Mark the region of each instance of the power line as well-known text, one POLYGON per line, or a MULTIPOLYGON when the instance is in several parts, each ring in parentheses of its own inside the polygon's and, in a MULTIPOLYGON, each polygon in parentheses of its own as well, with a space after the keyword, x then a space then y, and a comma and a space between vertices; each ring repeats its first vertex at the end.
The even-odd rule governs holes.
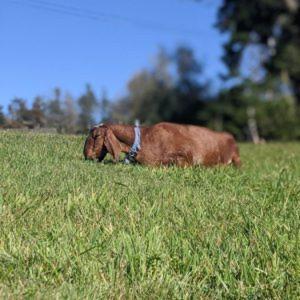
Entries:
POLYGON ((67 11, 59 9, 48 7, 44 7, 37 4, 32 3, 20 2, 14 0, 10 0, 11 3, 19 5, 32 7, 41 10, 46 11, 55 12, 66 15, 78 17, 83 17, 87 19, 94 20, 94 21, 98 19, 97 18, 90 16, 85 15, 78 13, 67 11))
POLYGON ((181 28, 171 27, 161 24, 153 22, 148 20, 144 20, 135 18, 130 18, 119 15, 106 13, 105 12, 95 11, 89 9, 85 9, 67 5, 47 1, 39 0, 26 0, 21 2, 17 0, 8 0, 12 3, 19 5, 23 5, 35 8, 40 10, 54 12, 61 14, 66 15, 72 16, 84 19, 88 19, 94 21, 100 21, 102 22, 106 20, 125 22, 134 26, 141 28, 149 29, 162 32, 161 31, 183 35, 187 35, 192 36, 199 38, 203 36, 203 32, 181 28))

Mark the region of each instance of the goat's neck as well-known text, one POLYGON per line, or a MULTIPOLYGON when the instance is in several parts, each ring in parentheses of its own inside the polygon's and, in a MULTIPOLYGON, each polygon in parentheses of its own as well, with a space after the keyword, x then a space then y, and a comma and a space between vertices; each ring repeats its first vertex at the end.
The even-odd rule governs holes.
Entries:
POLYGON ((134 142, 134 126, 126 125, 111 125, 109 126, 118 140, 119 140, 123 147, 126 153, 130 148, 134 142))

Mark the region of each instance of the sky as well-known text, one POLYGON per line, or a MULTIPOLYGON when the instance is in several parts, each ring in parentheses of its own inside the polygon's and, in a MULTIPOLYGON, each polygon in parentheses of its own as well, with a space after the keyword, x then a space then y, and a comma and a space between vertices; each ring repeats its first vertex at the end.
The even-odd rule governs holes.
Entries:
POLYGON ((203 76, 214 81, 214 86, 219 87, 218 75, 225 70, 224 66, 221 61, 223 37, 213 25, 216 20, 217 11, 221 0, 203 0, 199 2, 191 0, 153 0, 149 1, 131 0, 84 0, 1 0, 0 15, 0 105, 7 107, 8 103, 15 97, 23 97, 29 105, 35 96, 51 97, 54 88, 58 87, 76 97, 84 91, 86 83, 90 83, 98 96, 104 88, 109 98, 114 99, 120 97, 126 93, 126 86, 130 78, 141 69, 149 67, 153 64, 155 55, 160 47, 164 47, 167 51, 173 51, 178 45, 187 45, 193 48, 197 57, 203 63, 205 71, 203 76))

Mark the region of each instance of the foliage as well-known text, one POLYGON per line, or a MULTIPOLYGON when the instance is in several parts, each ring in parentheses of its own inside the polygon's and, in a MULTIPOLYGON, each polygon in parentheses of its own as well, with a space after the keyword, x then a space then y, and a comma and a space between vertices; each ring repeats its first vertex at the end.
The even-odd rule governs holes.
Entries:
POLYGON ((110 120, 111 116, 111 106, 110 102, 108 98, 105 90, 102 91, 102 96, 100 99, 99 104, 101 112, 100 113, 100 118, 101 122, 106 122, 110 120))
POLYGON ((3 107, 1 105, 0 107, 0 126, 2 126, 6 124, 6 119, 3 111, 3 107))
POLYGON ((17 122, 22 123, 23 123, 30 126, 32 122, 32 116, 29 109, 27 107, 26 102, 24 99, 20 98, 14 98, 8 108, 9 113, 12 119, 17 122))
POLYGON ((292 97, 288 95, 282 95, 279 88, 275 89, 279 82, 275 81, 268 82, 268 85, 264 82, 260 84, 255 84, 250 81, 244 81, 241 85, 236 85, 230 89, 221 91, 217 100, 209 103, 204 112, 201 113, 201 118, 205 121, 208 126, 217 130, 224 130, 232 133, 240 140, 250 140, 250 135, 248 121, 248 112, 249 108, 254 108, 256 113, 255 117, 257 122, 258 130, 262 139, 267 140, 294 140, 300 138, 300 116, 292 97))
POLYGON ((250 299, 273 298, 295 299, 299 297, 299 208, 300 145, 295 143, 256 145, 241 144, 242 169, 238 170, 231 168, 151 168, 108 163, 100 164, 84 161, 82 155, 83 137, 13 132, 0 132, 0 298, 136 298, 183 299, 187 298, 250 299))
POLYGON ((207 106, 205 111, 200 112, 200 117, 206 121, 207 126, 216 130, 221 131, 227 131, 232 133, 237 139, 242 140, 247 140, 249 137, 247 121, 247 112, 248 102, 246 98, 242 96, 243 86, 236 86, 236 87, 220 92, 218 99, 211 102, 207 106))
MULTIPOLYGON (((43 100, 42 97, 37 96, 34 100, 32 106, 31 112, 33 121, 36 127, 43 127, 45 126, 47 122, 46 117, 46 104, 43 100)), ((49 124, 49 121, 48 122, 49 124)))
POLYGON ((85 93, 78 99, 78 104, 80 108, 80 111, 78 119, 79 123, 79 128, 80 132, 87 132, 90 127, 95 123, 93 114, 95 109, 97 105, 97 100, 95 95, 89 84, 88 86, 87 84, 85 93))
POLYGON ((104 117, 108 120, 110 112, 109 100, 105 98, 98 100, 95 95, 90 86, 88 85, 85 92, 77 99, 74 99, 68 92, 63 96, 60 88, 54 89, 54 97, 47 99, 40 96, 35 97, 31 106, 28 108, 26 100, 20 98, 16 98, 12 100, 8 107, 9 117, 6 118, 1 110, 3 118, 5 118, 4 128, 24 128, 37 129, 46 128, 56 129, 57 132, 62 133, 68 133, 72 134, 86 131, 94 122, 94 116, 99 119, 104 117), (96 110, 100 105, 101 111, 97 114, 96 110))
POLYGON ((156 58, 156 63, 152 69, 139 71, 128 83, 128 94, 114 105, 112 118, 120 120, 124 122, 132 122, 135 118, 139 119, 144 123, 152 124, 161 121, 170 121, 184 123, 198 123, 197 112, 202 106, 204 101, 208 99, 208 83, 199 83, 199 75, 202 75, 201 65, 194 56, 192 49, 185 47, 179 47, 174 54, 168 54, 162 48, 159 52, 156 58), (172 74, 171 70, 175 68, 176 73, 172 74))
POLYGON ((300 114, 295 110, 295 106, 290 103, 284 98, 279 100, 274 101, 262 102, 260 103, 257 117, 261 136, 266 138, 270 140, 285 140, 300 139, 300 114))
POLYGON ((57 128, 58 132, 62 132, 62 125, 64 118, 64 114, 61 103, 61 92, 59 88, 54 89, 54 98, 48 101, 47 106, 47 122, 49 126, 50 127, 57 128))
POLYGON ((64 101, 64 120, 63 124, 64 132, 67 133, 75 133, 77 132, 78 116, 76 105, 71 95, 69 94, 67 94, 64 101))
POLYGON ((224 0, 219 10, 217 25, 222 32, 228 34, 229 38, 224 47, 225 52, 224 57, 224 61, 229 69, 231 77, 239 74, 240 64, 246 49, 251 45, 257 45, 261 47, 263 51, 262 65, 270 76, 282 76, 285 83, 289 85, 300 104, 300 62, 299 58, 300 52, 300 27, 299 23, 300 11, 299 0, 254 0, 250 1, 244 0, 224 0))

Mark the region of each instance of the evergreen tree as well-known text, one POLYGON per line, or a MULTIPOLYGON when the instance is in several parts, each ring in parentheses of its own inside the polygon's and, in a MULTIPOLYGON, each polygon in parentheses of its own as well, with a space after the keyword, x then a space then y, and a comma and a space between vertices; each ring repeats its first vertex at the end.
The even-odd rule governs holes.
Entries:
POLYGON ((64 116, 64 114, 61 103, 61 92, 59 88, 54 89, 54 98, 49 100, 47 104, 47 126, 53 128, 57 128, 58 132, 62 132, 63 128, 64 116))
POLYGON ((1 105, 0 107, 0 127, 5 125, 6 123, 6 119, 3 111, 3 107, 1 105))
POLYGON ((44 127, 46 124, 46 114, 45 116, 46 110, 46 106, 44 101, 41 97, 37 96, 34 100, 34 103, 33 101, 31 112, 35 128, 36 127, 44 127))
POLYGON ((67 133, 72 133, 72 134, 76 133, 77 129, 78 114, 77 113, 74 100, 70 94, 67 94, 65 98, 64 105, 64 124, 63 122, 64 131, 67 133))
POLYGON ((16 98, 12 100, 8 107, 8 110, 12 120, 18 123, 23 125, 28 126, 32 125, 33 122, 31 112, 27 107, 26 102, 24 99, 20 98, 16 98))
POLYGON ((87 85, 85 93, 78 99, 78 103, 80 111, 79 112, 78 125, 80 132, 87 132, 90 127, 94 124, 94 116, 95 110, 97 106, 97 100, 95 95, 93 91, 90 86, 91 85, 87 85))
POLYGON ((101 122, 108 122, 111 118, 111 113, 110 108, 111 108, 109 99, 108 99, 106 91, 103 88, 102 94, 99 105, 100 107, 101 112, 100 115, 101 122))
POLYGON ((199 122, 199 111, 203 109, 205 102, 209 99, 208 90, 208 82, 200 83, 199 78, 203 72, 201 64, 195 57, 193 52, 191 48, 185 47, 179 47, 176 51, 174 57, 174 61, 176 66, 177 74, 177 81, 175 87, 175 94, 177 99, 177 103, 176 112, 173 117, 172 120, 176 122, 185 123, 195 123, 199 122))

